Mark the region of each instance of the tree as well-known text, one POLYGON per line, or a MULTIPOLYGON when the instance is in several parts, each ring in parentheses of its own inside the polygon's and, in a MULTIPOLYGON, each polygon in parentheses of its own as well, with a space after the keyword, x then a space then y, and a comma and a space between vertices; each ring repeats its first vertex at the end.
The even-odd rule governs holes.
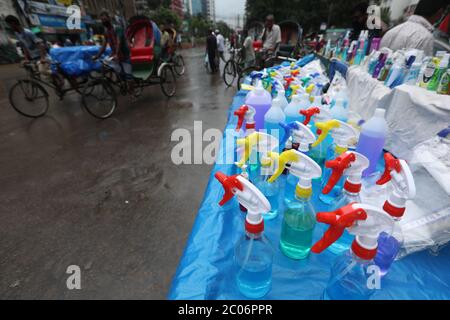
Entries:
POLYGON ((226 22, 222 21, 218 21, 216 24, 216 29, 218 29, 224 37, 229 38, 231 34, 232 30, 228 25, 226 22))
POLYGON ((175 29, 180 30, 179 29, 181 25, 181 19, 171 10, 165 7, 161 6, 154 11, 149 13, 148 16, 156 23, 160 26, 164 24, 173 24, 175 28, 175 29))

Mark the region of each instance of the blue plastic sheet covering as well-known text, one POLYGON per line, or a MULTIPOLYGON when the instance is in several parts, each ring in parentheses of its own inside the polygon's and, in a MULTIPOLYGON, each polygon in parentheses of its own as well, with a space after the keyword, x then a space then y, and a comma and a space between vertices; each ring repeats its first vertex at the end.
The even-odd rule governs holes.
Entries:
MULTIPOLYGON (((235 199, 221 208, 218 204, 223 195, 223 189, 214 176, 215 172, 221 171, 228 175, 237 173, 235 166, 216 164, 212 171, 205 195, 181 260, 173 280, 168 299, 246 299, 237 289, 233 267, 233 261, 235 244, 244 232, 244 215, 240 211, 235 199)), ((446 247, 436 256, 430 255, 427 251, 416 253, 394 263, 388 275, 382 279, 381 288, 373 295, 371 299, 450 299, 450 247, 446 247)), ((282 217, 281 213, 277 219, 265 223, 265 233, 277 250, 274 257, 272 289, 264 299, 321 299, 325 287, 330 275, 330 270, 336 256, 327 250, 320 255, 312 254, 304 261, 294 261, 284 256, 278 248, 282 217)), ((228 115, 227 129, 235 128, 237 120, 232 113, 244 103, 245 93, 241 91, 235 98, 228 115)), ((314 183, 314 204, 319 212, 325 209, 317 197, 320 191, 319 181, 314 183)), ((326 229, 325 225, 317 224, 313 241, 319 240, 326 229)), ((233 150, 226 150, 223 143, 220 152, 233 152, 233 150)))
MULTIPOLYGON (((96 71, 100 70, 102 65, 99 61, 94 62, 91 57, 95 55, 99 52, 100 47, 96 46, 74 46, 70 47, 54 48, 50 50, 50 56, 53 62, 57 62, 61 63, 60 67, 61 67, 64 73, 70 76, 80 76, 85 75, 92 71, 96 71)), ((111 51, 109 48, 105 51, 105 55, 109 55, 111 51)), ((53 66, 53 70, 56 71, 55 66, 53 66)))

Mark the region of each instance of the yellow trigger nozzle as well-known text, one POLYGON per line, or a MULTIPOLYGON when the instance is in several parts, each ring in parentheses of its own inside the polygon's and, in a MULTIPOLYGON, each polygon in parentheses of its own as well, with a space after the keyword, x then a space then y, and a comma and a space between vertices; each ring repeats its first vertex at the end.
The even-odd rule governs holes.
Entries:
POLYGON ((244 151, 243 155, 241 159, 236 165, 241 168, 249 159, 254 146, 258 144, 260 137, 259 133, 258 132, 254 132, 246 137, 246 138, 241 139, 237 139, 236 143, 237 143, 238 146, 244 146, 244 151))
POLYGON ((313 90, 315 86, 314 84, 310 84, 305 90, 308 94, 312 94, 311 93, 313 90))
POLYGON ((296 154, 296 150, 293 149, 286 151, 279 155, 276 153, 271 152, 268 156, 274 159, 278 158, 278 166, 277 170, 274 174, 268 181, 269 183, 273 183, 283 172, 287 163, 292 162, 297 162, 300 160, 298 155, 296 154))
POLYGON ((326 122, 321 122, 315 123, 315 125, 321 132, 318 138, 315 143, 311 144, 313 148, 317 146, 323 142, 328 135, 330 131, 336 128, 340 127, 340 125, 339 121, 334 119, 326 122))

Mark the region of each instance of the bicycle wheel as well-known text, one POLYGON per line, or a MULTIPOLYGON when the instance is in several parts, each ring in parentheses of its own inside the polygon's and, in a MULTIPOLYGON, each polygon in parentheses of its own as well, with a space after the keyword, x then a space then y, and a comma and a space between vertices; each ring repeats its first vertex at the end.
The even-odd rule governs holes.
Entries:
POLYGON ((185 64, 184 60, 182 56, 177 54, 174 58, 174 70, 177 75, 180 76, 184 75, 185 71, 185 64))
POLYGON ((112 115, 117 105, 117 100, 115 91, 107 81, 102 79, 95 79, 91 81, 84 87, 82 97, 82 102, 85 109, 93 116, 99 119, 106 119, 112 115))
POLYGON ((9 93, 9 100, 11 105, 16 111, 24 116, 32 118, 37 118, 45 115, 48 109, 49 105, 48 93, 40 84, 35 81, 31 80, 20 80, 12 87, 9 93))
MULTIPOLYGON (((238 86, 238 90, 241 90, 241 86, 245 81, 247 77, 248 76, 253 72, 258 70, 258 68, 256 67, 249 67, 247 68, 246 68, 239 74, 237 86, 238 86)), ((252 85, 252 83, 249 84, 252 85)))
POLYGON ((233 84, 237 76, 236 65, 235 67, 235 62, 231 60, 229 60, 226 64, 223 71, 223 79, 227 87, 231 87, 233 84))
POLYGON ((176 91, 176 77, 173 68, 169 65, 167 65, 162 68, 161 72, 160 81, 160 85, 163 93, 168 97, 172 97, 175 95, 176 91))

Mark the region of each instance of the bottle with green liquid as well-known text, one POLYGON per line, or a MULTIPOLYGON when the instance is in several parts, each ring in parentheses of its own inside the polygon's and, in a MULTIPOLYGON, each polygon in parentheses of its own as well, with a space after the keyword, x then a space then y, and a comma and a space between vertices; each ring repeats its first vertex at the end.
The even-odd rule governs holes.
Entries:
POLYGON ((311 201, 312 193, 312 179, 321 177, 322 171, 319 165, 313 160, 305 154, 293 149, 281 153, 281 155, 274 153, 269 154, 278 164, 278 168, 274 175, 269 179, 270 184, 278 179, 283 172, 284 169, 288 169, 289 174, 299 178, 295 193, 295 199, 290 201, 286 201, 280 240, 280 249, 287 257, 297 260, 305 259, 309 254, 312 244, 312 237, 316 223, 316 211, 311 201))
POLYGON ((437 91, 442 78, 446 72, 447 69, 449 65, 450 59, 450 54, 445 54, 445 55, 441 60, 439 64, 439 67, 435 69, 433 76, 429 84, 427 89, 431 91, 437 91))

